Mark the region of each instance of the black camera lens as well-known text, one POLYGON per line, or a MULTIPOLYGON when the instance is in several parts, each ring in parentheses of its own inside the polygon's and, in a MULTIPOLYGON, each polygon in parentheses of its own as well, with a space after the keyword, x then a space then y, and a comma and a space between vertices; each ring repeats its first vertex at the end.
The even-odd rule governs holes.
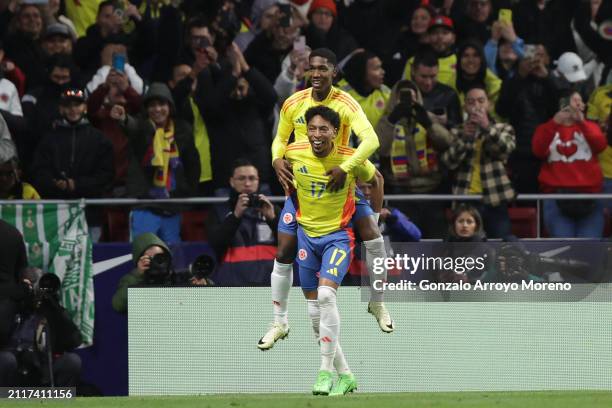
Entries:
POLYGON ((263 206, 263 201, 259 198, 259 194, 255 193, 252 193, 248 195, 249 200, 248 207, 259 208, 263 206))
POLYGON ((169 255, 165 253, 158 253, 160 254, 156 254, 151 257, 151 262, 152 264, 163 265, 168 264, 170 259, 169 255))

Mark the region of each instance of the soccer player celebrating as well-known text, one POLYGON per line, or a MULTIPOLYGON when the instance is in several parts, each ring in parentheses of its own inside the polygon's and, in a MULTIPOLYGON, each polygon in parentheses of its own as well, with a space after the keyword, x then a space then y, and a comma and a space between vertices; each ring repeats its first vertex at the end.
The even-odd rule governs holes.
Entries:
POLYGON ((340 324, 340 318, 336 302, 336 291, 348 269, 353 256, 354 235, 350 225, 352 216, 355 211, 355 182, 356 178, 372 183, 380 202, 377 206, 382 205, 382 189, 374 165, 368 161, 357 165, 347 172, 344 185, 334 192, 327 188, 330 170, 352 159, 354 149, 337 145, 334 141, 341 126, 339 114, 324 105, 308 108, 305 114, 305 121, 307 125, 308 142, 297 142, 288 146, 285 156, 294 169, 294 183, 296 191, 290 197, 297 209, 296 219, 298 224, 297 237, 299 274, 303 291, 308 302, 308 312, 320 344, 321 362, 319 374, 313 389, 315 395, 343 395, 357 388, 356 381, 347 364, 338 341, 340 324), (338 373, 338 381, 333 388, 332 372, 335 368, 338 373))
MULTIPOLYGON (((336 193, 345 186, 347 175, 366 160, 380 146, 375 131, 360 106, 349 94, 332 86, 332 81, 336 73, 336 55, 331 51, 322 47, 311 52, 309 58, 309 73, 312 87, 296 93, 286 100, 281 110, 277 134, 272 146, 273 166, 281 183, 287 192, 292 191, 292 181, 293 177, 291 164, 284 158, 290 136, 294 135, 295 143, 306 142, 308 138, 305 113, 310 108, 316 106, 325 106, 335 110, 341 119, 334 144, 339 147, 347 147, 352 130, 361 142, 351 157, 326 171, 326 188, 331 193, 336 193)), ((296 213, 291 200, 287 199, 279 222, 277 255, 271 276, 272 295, 274 314, 274 322, 266 334, 259 340, 258 347, 263 350, 270 349, 277 340, 285 338, 289 331, 287 315, 287 301, 293 278, 292 266, 296 253, 296 213)), ((357 188, 355 197, 356 207, 353 222, 366 247, 366 262, 371 281, 373 280, 372 263, 373 258, 386 256, 384 242, 377 225, 376 217, 365 198, 357 188)), ((383 302, 383 291, 375 291, 371 286, 371 298, 367 309, 376 319, 382 331, 389 333, 394 330, 394 324, 383 302)))

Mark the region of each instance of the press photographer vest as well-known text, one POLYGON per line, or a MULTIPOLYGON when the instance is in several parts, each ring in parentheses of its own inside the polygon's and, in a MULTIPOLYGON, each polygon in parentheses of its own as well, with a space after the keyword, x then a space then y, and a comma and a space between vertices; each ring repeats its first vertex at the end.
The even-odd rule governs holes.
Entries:
MULTIPOLYGON (((222 259, 218 260, 217 267, 212 277, 213 281, 222 286, 245 286, 249 285, 266 286, 270 285, 270 275, 276 254, 276 239, 274 233, 263 218, 255 209, 249 208, 245 212, 240 220, 240 224, 222 259)), ((223 221, 230 211, 229 206, 217 206, 215 210, 219 219, 223 221)))

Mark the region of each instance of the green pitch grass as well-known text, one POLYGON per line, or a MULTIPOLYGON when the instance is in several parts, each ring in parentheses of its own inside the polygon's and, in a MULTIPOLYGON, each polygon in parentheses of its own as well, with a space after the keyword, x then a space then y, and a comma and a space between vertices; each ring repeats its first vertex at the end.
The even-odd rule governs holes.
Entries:
POLYGON ((211 395, 184 397, 126 397, 80 398, 68 401, 51 401, 47 400, 6 402, 6 399, 0 403, 4 407, 68 407, 99 408, 103 407, 124 408, 155 408, 159 407, 182 408, 215 408, 219 407, 236 408, 271 408, 278 407, 301 408, 337 408, 387 408, 402 407, 419 408, 423 407, 440 408, 454 407, 495 408, 507 407, 516 408, 568 408, 572 407, 605 408, 612 407, 612 392, 586 391, 572 392, 553 391, 549 392, 467 392, 445 393, 419 393, 353 394, 343 397, 317 397, 299 394, 247 394, 211 395))

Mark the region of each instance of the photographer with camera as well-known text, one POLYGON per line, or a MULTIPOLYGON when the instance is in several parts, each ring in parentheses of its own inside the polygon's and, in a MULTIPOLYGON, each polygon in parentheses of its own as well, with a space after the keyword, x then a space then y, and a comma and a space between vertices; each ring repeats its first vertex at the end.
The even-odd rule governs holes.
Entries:
POLYGON ((208 255, 200 255, 192 264, 188 270, 174 270, 172 262, 172 254, 169 247, 156 235, 149 232, 137 236, 132 243, 132 258, 136 268, 120 279, 117 289, 112 299, 112 308, 119 313, 127 313, 128 299, 128 287, 142 285, 164 285, 179 286, 183 285, 194 286, 209 286, 214 284, 209 278, 213 270, 214 263, 208 255))
POLYGON ((11 325, 9 339, 5 346, 0 348, 0 386, 59 386, 66 387, 75 386, 79 381, 81 369, 81 359, 77 354, 70 352, 82 343, 80 331, 66 311, 60 304, 60 293, 61 283, 57 275, 49 273, 43 275, 41 269, 21 267, 19 271, 20 280, 19 289, 14 293, 22 293, 20 300, 14 303, 16 307, 14 317, 5 321, 11 325))
POLYGON ((482 194, 482 203, 475 205, 483 220, 483 226, 489 238, 507 238, 511 233, 511 224, 508 213, 508 203, 512 201, 516 195, 509 178, 505 167, 509 156, 516 147, 515 131, 511 125, 504 123, 497 123, 490 115, 490 103, 484 84, 476 84, 466 91, 465 108, 466 119, 463 123, 451 129, 452 142, 449 148, 442 154, 441 160, 449 169, 455 172, 453 187, 453 195, 482 194))
POLYGON ((217 257, 218 264, 214 276, 228 285, 258 285, 265 286, 270 285, 270 275, 276 250, 277 239, 276 234, 280 210, 278 206, 272 204, 264 195, 259 193, 259 171, 249 160, 239 159, 233 163, 231 177, 229 181, 231 187, 230 198, 228 202, 222 205, 215 206, 209 217, 208 235, 210 244, 214 250, 217 257))
MULTIPOLYGON (((444 126, 431 120, 423 105, 423 99, 417 86, 412 81, 402 80, 394 86, 385 112, 376 126, 376 132, 379 136, 380 142, 381 171, 385 179, 386 192, 392 194, 435 194, 444 192, 444 174, 439 164, 439 155, 449 147, 451 134, 444 126)), ((444 209, 444 202, 410 202, 397 207, 403 212, 416 224, 422 227, 423 238, 440 238, 444 236, 447 227, 442 216, 444 209)))
MULTIPOLYGON (((170 250, 164 242, 154 234, 149 232, 141 234, 135 238, 132 244, 132 258, 136 268, 119 280, 118 288, 112 299, 112 305, 113 309, 120 313, 127 313, 127 287, 165 279, 165 275, 169 274, 169 263, 167 268, 155 268, 151 269, 151 261, 158 255, 164 255, 164 258, 170 258, 170 250)), ((162 264, 167 260, 157 256, 156 261, 156 265, 162 264)))

